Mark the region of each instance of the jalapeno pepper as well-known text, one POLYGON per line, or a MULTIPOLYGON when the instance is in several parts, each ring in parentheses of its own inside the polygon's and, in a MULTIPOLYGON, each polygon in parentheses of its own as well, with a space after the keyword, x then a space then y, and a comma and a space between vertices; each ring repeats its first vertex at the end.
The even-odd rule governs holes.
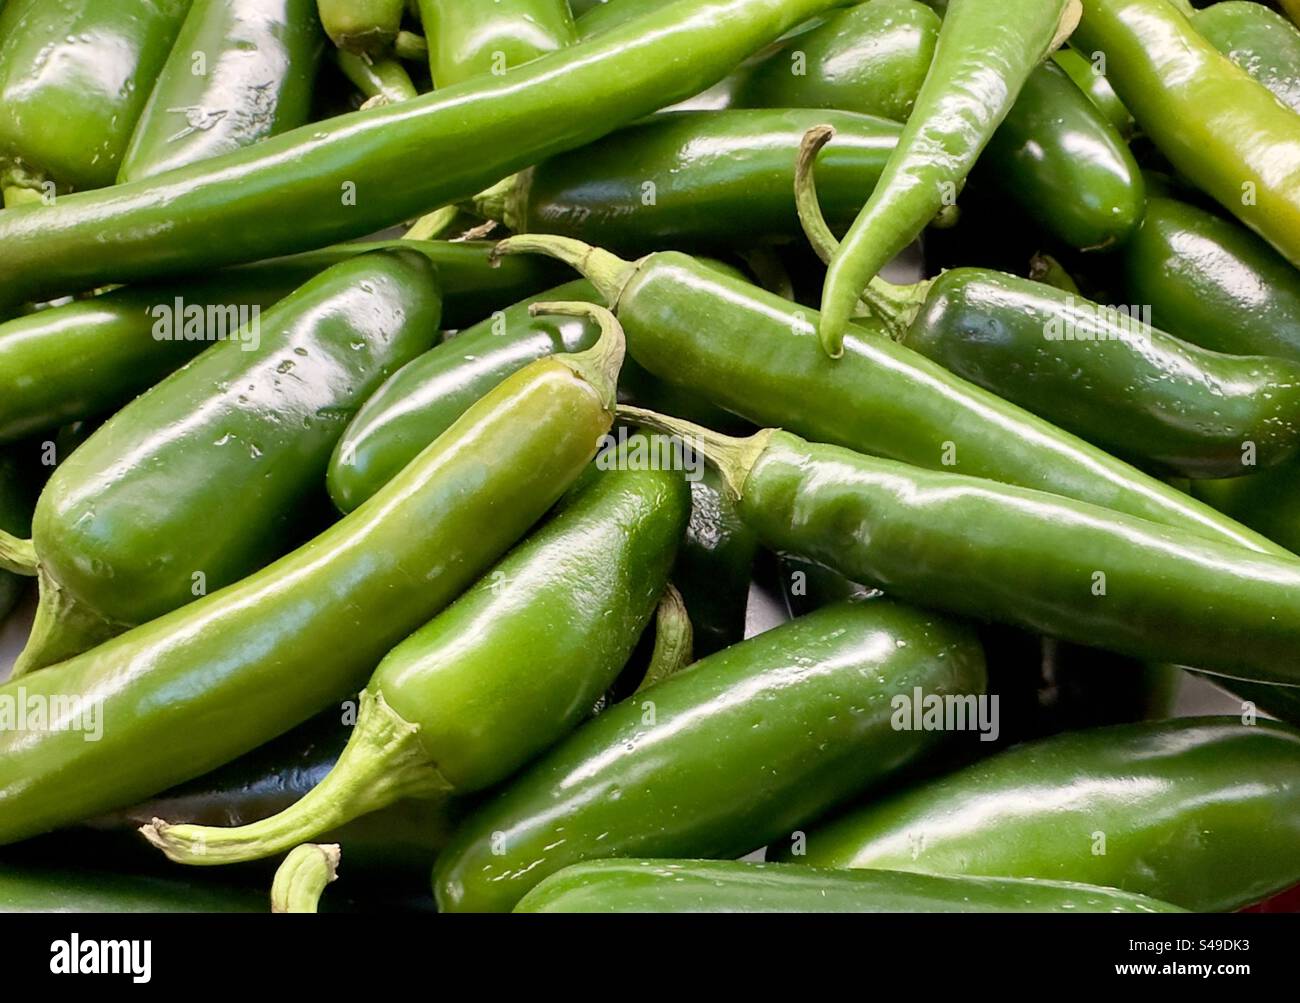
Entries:
POLYGON ((5 165, 6 203, 13 203, 12 187, 40 188, 45 180, 55 182, 60 190, 96 188, 113 184, 133 129, 190 7, 190 0, 12 0, 0 15, 0 157, 5 165))
POLYGON ((266 912, 268 908, 263 896, 247 890, 153 876, 145 876, 82 868, 21 865, 0 863, 0 913, 249 913, 266 912))
POLYGON ((1017 747, 945 777, 855 811, 828 826, 796 837, 805 854, 796 854, 785 840, 777 847, 784 858, 822 867, 897 868, 920 872, 1083 881, 1150 896, 1196 911, 1230 910, 1250 904, 1300 881, 1300 732, 1268 721, 1249 726, 1234 718, 1191 718, 1070 733, 1017 747))
POLYGON ((202 271, 216 265, 255 260, 365 234, 473 194, 516 171, 562 151, 583 145, 676 99, 687 97, 723 77, 737 62, 791 26, 828 7, 833 0, 677 0, 599 38, 542 57, 501 77, 487 76, 406 102, 342 115, 152 179, 18 209, 0 216, 0 272, 5 275, 4 301, 18 302, 117 281, 202 271), (439 165, 437 170, 412 170, 412 153, 439 165))
POLYGON ((964 627, 907 607, 882 602, 829 607, 728 648, 599 715, 546 755, 468 819, 434 867, 434 890, 441 911, 507 911, 538 882, 567 866, 588 859, 633 856, 735 857, 821 814, 854 793, 877 784, 943 743, 944 733, 892 728, 890 698, 920 688, 927 694, 973 695, 984 691, 984 662, 977 642, 964 627))
POLYGON ((500 75, 545 53, 564 48, 577 40, 577 34, 567 0, 497 0, 490 4, 467 4, 459 0, 419 0, 419 8, 429 46, 429 61, 434 87, 444 88, 484 74, 500 75))
POLYGON ((553 357, 531 364, 492 390, 369 502, 311 541, 258 573, 39 673, 0 686, 0 707, 48 706, 51 696, 82 695, 69 719, 25 718, 0 731, 0 843, 11 842, 128 804, 219 766, 280 734, 343 695, 359 688, 384 654, 454 598, 543 514, 587 465, 612 422, 616 372, 623 353, 621 334, 583 354, 553 357), (112 722, 91 742, 97 722, 112 722))
POLYGON ((931 66, 895 150, 879 182, 830 264, 823 291, 819 334, 823 347, 833 358, 842 355, 844 334, 863 289, 887 262, 916 238, 928 221, 950 200, 1016 99, 1026 79, 1038 64, 1069 35, 1078 20, 1079 0, 1018 0, 1014 3, 955 0, 946 12, 931 66))
POLYGON ((655 610, 687 520, 689 497, 680 475, 666 471, 612 469, 590 484, 552 521, 532 536, 447 610, 392 651, 380 664, 362 696, 359 720, 337 764, 321 784, 292 807, 268 819, 233 829, 173 824, 157 819, 141 831, 173 861, 201 865, 226 864, 280 853, 352 819, 409 797, 443 797, 483 790, 499 782, 575 728, 618 675, 655 610))
POLYGON ((1258 3, 1241 0, 1226 0, 1197 11, 1192 19, 1195 29, 1238 66, 1264 86, 1294 111, 1300 112, 1300 33, 1293 24, 1271 9, 1258 3))
POLYGON ((1280 548, 1176 490, 960 378, 884 336, 883 328, 856 328, 844 358, 834 363, 819 352, 813 332, 816 314, 744 282, 720 274, 687 255, 669 252, 655 253, 634 264, 566 238, 524 234, 498 244, 500 253, 531 251, 558 256, 583 270, 623 322, 633 357, 651 373, 754 422, 789 428, 807 437, 932 468, 945 469, 1053 492, 1248 548, 1279 553, 1280 548))
POLYGON ((406 0, 317 0, 320 21, 325 31, 336 46, 343 50, 370 55, 379 55, 390 47, 398 34, 407 5, 406 0))
MULTIPOLYGON (((33 539, 42 597, 31 639, 13 670, 16 676, 73 655, 112 634, 154 618, 245 576, 288 548, 326 469, 331 451, 355 410, 390 373, 428 348, 439 329, 440 299, 432 265, 422 256, 404 251, 356 257, 320 274, 261 318, 239 324, 199 317, 196 332, 207 340, 224 339, 107 421, 57 469, 40 496, 33 521, 33 539)), ((188 313, 172 319, 177 328, 191 323, 188 313)))
POLYGON ((1084 14, 1073 40, 1082 51, 1104 53, 1107 76, 1144 131, 1177 170, 1277 248, 1293 264, 1300 264, 1300 160, 1297 151, 1295 115, 1200 36, 1184 14, 1164 0, 1083 0, 1084 14))
POLYGON ((1099 72, 1097 67, 1073 48, 1063 47, 1052 54, 1052 59, 1088 97, 1122 138, 1127 139, 1132 135, 1136 124, 1131 114, 1116 94, 1103 73, 1099 72))
POLYGON ((1156 662, 1186 663, 1224 675, 1290 685, 1300 685, 1300 668, 1292 655, 1300 638, 1300 559, 1258 553, 1044 492, 863 456, 838 446, 814 444, 772 428, 740 440, 634 408, 622 408, 627 418, 687 437, 718 465, 744 519, 768 548, 800 554, 853 580, 877 587, 898 598, 1156 662))
POLYGON ((314 0, 194 0, 169 56, 154 84, 126 149, 118 174, 118 182, 137 180, 250 145, 269 136, 303 125, 308 119, 317 64, 323 46, 314 0))
POLYGON ((599 860, 570 866, 544 880, 521 900, 513 911, 524 913, 911 913, 1118 912, 1163 913, 1184 911, 1176 907, 1141 895, 1070 882, 1046 882, 999 878, 974 878, 880 870, 843 870, 733 861, 599 860))
POLYGON ((292 850, 276 872, 271 891, 271 911, 276 914, 295 913, 317 913, 321 896, 328 885, 337 879, 337 872, 341 857, 340 847, 335 844, 305 844, 292 850))

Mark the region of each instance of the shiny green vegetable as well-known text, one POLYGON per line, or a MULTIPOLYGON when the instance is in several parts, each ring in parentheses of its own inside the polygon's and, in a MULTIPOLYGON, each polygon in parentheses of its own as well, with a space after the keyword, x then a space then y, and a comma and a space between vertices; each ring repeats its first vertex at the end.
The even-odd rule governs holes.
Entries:
POLYGON ((863 289, 891 258, 915 239, 929 220, 956 196, 957 189, 1008 112, 1030 73, 1068 36, 1079 18, 1079 0, 1016 0, 1012 3, 989 0, 953 0, 946 12, 931 66, 900 140, 880 180, 830 264, 823 289, 819 336, 824 349, 834 358, 842 355, 845 332, 863 289))
POLYGON ((0 913, 255 913, 268 911, 264 897, 246 890, 152 876, 130 875, 106 870, 0 863, 0 913))
POLYGON ((381 54, 392 45, 399 31, 406 6, 406 0, 317 0, 320 21, 325 31, 336 46, 345 51, 374 56, 381 54))
POLYGON ((829 607, 725 649, 603 713, 550 752, 468 819, 435 865, 433 886, 441 911, 508 911, 536 884, 562 868, 587 859, 632 856, 734 857, 818 816, 856 792, 878 784, 943 743, 948 733, 895 729, 891 724, 891 698, 921 688, 928 694, 971 697, 984 691, 984 662, 977 642, 963 626, 890 602, 829 607))
POLYGON ((385 103, 397 103, 414 99, 420 94, 403 65, 395 59, 387 58, 373 59, 340 50, 334 55, 339 67, 353 84, 357 86, 367 100, 380 99, 385 103))
POLYGON ((384 378, 428 348, 439 330, 440 296, 433 267, 421 254, 400 251, 358 256, 320 274, 262 317, 253 316, 237 326, 224 317, 199 321, 203 339, 216 343, 175 374, 117 413, 56 469, 36 505, 32 537, 42 601, 30 639, 14 670, 16 676, 74 655, 116 633, 159 616, 244 577, 289 548, 328 467, 329 456, 353 413, 384 378))
POLYGON ((0 687, 0 705, 30 707, 73 693, 87 696, 56 722, 30 717, 0 731, 0 843, 12 842, 138 801, 254 749, 362 685, 384 654, 456 597, 544 513, 585 468, 612 422, 615 374, 623 354, 621 336, 582 354, 544 359, 515 374, 484 397, 374 498, 302 547, 261 571, 55 666, 0 687), (104 725, 98 741, 84 741, 97 721, 104 725))
POLYGON ((151 179, 6 212, 0 219, 0 272, 6 276, 0 306, 111 282, 180 274, 295 251, 366 234, 474 194, 505 176, 564 150, 576 148, 677 99, 694 94, 718 80, 747 55, 801 21, 828 7, 833 0, 673 0, 660 10, 596 39, 541 57, 500 77, 486 76, 406 102, 359 111, 276 136, 250 147, 151 179), (421 162, 436 163, 437 169, 412 169, 416 153, 421 162))
POLYGON ((570 866, 543 881, 520 901, 514 912, 535 913, 889 913, 1117 912, 1156 913, 1182 912, 1176 907, 1139 895, 1077 883, 943 876, 881 870, 838 870, 736 861, 601 860, 570 866))
POLYGON ((1242 0, 1225 0, 1196 12, 1192 19, 1195 29, 1225 55, 1294 111, 1300 112, 1300 30, 1278 13, 1259 3, 1242 0))
POLYGON ((303 125, 308 119, 317 64, 323 46, 314 0, 195 0, 136 124, 118 172, 118 182, 138 180, 251 145, 267 137, 303 125))
POLYGON ((797 839, 805 854, 792 853, 792 844, 781 843, 782 857, 821 867, 896 868, 927 873, 1020 877, 1089 882, 1150 896, 1196 911, 1230 910, 1253 903, 1300 881, 1300 732, 1268 721, 1246 726, 1234 718, 1192 718, 1071 733, 1017 747, 950 775, 867 806, 797 839))
POLYGON ((113 184, 133 130, 190 7, 188 0, 11 0, 0 15, 0 158, 6 206, 23 199, 14 188, 34 189, 25 198, 50 196, 43 183, 52 181, 61 193, 70 189, 93 189, 113 184))
POLYGON ((893 461, 867 457, 837 446, 815 444, 770 428, 743 440, 724 436, 681 421, 624 407, 624 417, 687 438, 717 464, 742 516, 767 548, 799 554, 894 597, 1152 661, 1189 664, 1218 674, 1300 686, 1300 667, 1292 656, 1300 639, 1300 559, 1261 554, 1059 496, 953 473, 923 470, 893 461))
POLYGON ((276 914, 295 913, 316 913, 321 895, 329 884, 336 880, 341 854, 338 845, 305 844, 297 847, 289 853, 275 875, 271 891, 271 911, 276 914))
POLYGON ((577 726, 619 674, 655 610, 687 519, 688 493, 679 475, 668 471, 613 469, 600 475, 563 508, 560 514, 516 549, 458 601, 401 644, 382 661, 363 694, 357 724, 333 771, 292 808, 261 822, 234 828, 176 825, 156 819, 142 831, 174 861, 200 865, 226 864, 276 854, 355 818, 410 797, 440 798, 483 790, 498 783, 577 726))
POLYGON ((1136 124, 1131 114, 1116 94, 1106 78, 1091 61, 1072 48, 1064 47, 1053 53, 1052 59, 1089 98, 1098 108, 1122 138, 1127 139, 1133 134, 1136 124))
POLYGON ((648 372, 759 424, 787 428, 808 438, 911 463, 1048 491, 1254 550, 1280 553, 1280 548, 1176 490, 949 372, 888 338, 882 325, 855 328, 845 358, 831 362, 818 348, 814 332, 816 314, 744 282, 716 272, 697 259, 670 252, 653 254, 634 264, 566 238, 524 234, 498 244, 500 254, 534 252, 557 256, 582 270, 614 308, 626 330, 631 354, 648 372))
POLYGON ((430 43, 428 58, 435 88, 445 88, 484 74, 499 76, 546 53, 564 48, 577 40, 577 32, 566 0, 494 0, 490 3, 467 3, 462 0, 418 0, 422 23, 430 43))

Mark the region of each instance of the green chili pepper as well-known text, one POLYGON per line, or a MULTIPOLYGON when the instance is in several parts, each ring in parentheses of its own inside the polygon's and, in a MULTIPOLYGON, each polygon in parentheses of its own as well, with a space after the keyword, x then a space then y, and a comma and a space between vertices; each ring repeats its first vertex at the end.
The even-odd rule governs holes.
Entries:
POLYGON ((917 237, 927 222, 956 197, 956 190, 1010 109, 1030 73, 1071 31, 1079 18, 1079 0, 1018 0, 996 3, 985 0, 954 0, 946 12, 931 66, 896 148, 880 180, 831 263, 823 291, 819 334, 823 347, 833 358, 842 355, 845 332, 862 291, 882 267, 917 237))
POLYGON ((1259 3, 1231 0, 1214 4, 1194 14, 1192 20, 1195 29, 1225 55, 1294 111, 1300 112, 1300 30, 1278 13, 1259 3))
POLYGON ((1149 913, 1183 912, 1180 908, 1140 895, 1070 882, 1046 882, 999 878, 974 878, 880 870, 843 870, 731 861, 599 860, 570 866, 541 882, 520 901, 514 912, 533 913, 908 913, 1122 912, 1149 913))
POLYGON ((1282 553, 1278 547, 1175 489, 949 372, 884 336, 883 328, 855 328, 846 357, 833 363, 818 349, 814 332, 817 314, 714 270, 683 254, 655 253, 634 264, 566 238, 525 234, 498 244, 499 253, 536 252, 557 256, 582 269, 614 308, 625 328, 631 353, 649 372, 759 424, 788 428, 806 437, 931 468, 945 469, 1052 492, 1255 550, 1282 553))
POLYGON ((475 201, 475 211, 518 232, 558 233, 627 251, 680 246, 717 247, 799 236, 793 198, 794 151, 806 129, 823 122, 834 125, 845 146, 830 148, 819 168, 832 220, 846 225, 852 220, 892 151, 901 127, 891 122, 849 112, 785 109, 663 113, 619 131, 594 144, 544 162, 483 193, 475 201))
POLYGON ((667 471, 613 469, 596 478, 549 523, 521 545, 452 606, 393 650, 380 664, 361 698, 361 709, 354 732, 331 774, 294 806, 266 820, 233 829, 173 824, 157 819, 141 831, 173 861, 201 865, 226 864, 279 853, 346 822, 409 797, 441 798, 485 789, 501 781, 578 725, 626 664, 663 591, 688 516, 688 494, 680 475, 667 471))
POLYGON ((336 879, 341 855, 339 845, 304 844, 291 851, 275 874, 271 892, 271 911, 276 914, 295 913, 316 913, 325 888, 336 879))
MULTIPOLYGON (((27 472, 16 451, 11 449, 0 451, 0 531, 22 539, 30 534, 31 519, 36 493, 29 482, 27 472)), ((11 612, 21 598, 26 586, 25 577, 0 569, 0 623, 11 612)))
POLYGON ((1088 97, 1122 138, 1127 139, 1133 134, 1136 124, 1132 115, 1116 94, 1103 73, 1099 72, 1097 66, 1074 49, 1067 46, 1059 49, 1052 55, 1052 59, 1088 97))
POLYGON ((495 0, 490 4, 467 4, 460 0, 419 0, 419 8, 429 46, 429 64, 435 88, 444 88, 486 74, 499 76, 546 53, 565 48, 578 39, 567 0, 495 0))
POLYGON ((384 102, 393 104, 415 99, 419 93, 406 70, 396 59, 387 58, 373 59, 340 50, 334 56, 340 68, 352 83, 357 86, 367 100, 381 98, 384 102))
POLYGON ((1150 305, 1154 322, 1182 339, 1218 352, 1243 355, 1269 355, 1300 362, 1300 274, 1265 242, 1242 227, 1196 207, 1168 198, 1151 198, 1142 225, 1122 252, 1127 295, 1133 302, 1150 305))
POLYGON ((421 255, 403 252, 382 252, 345 261, 313 279, 261 318, 197 320, 200 335, 208 340, 224 339, 107 421, 57 469, 40 496, 33 521, 33 541, 42 599, 29 643, 13 669, 16 676, 74 655, 113 634, 156 617, 240 579, 287 549, 327 468, 331 452, 355 410, 390 373, 428 348, 438 331, 440 299, 433 266, 421 255))
POLYGON ((72 712, 53 723, 31 715, 0 729, 0 843, 11 842, 140 800, 254 749, 362 684, 385 653, 455 597, 540 517, 585 468, 611 424, 617 369, 623 354, 622 332, 615 331, 587 353, 542 359, 510 377, 476 404, 367 504, 266 569, 60 664, 0 687, 0 708, 48 706, 50 698, 82 693, 72 712), (104 723, 98 741, 87 741, 74 725, 91 732, 104 723))
POLYGON ((96 188, 113 184, 126 147, 154 80, 163 66, 191 3, 184 0, 12 0, 0 15, 0 158, 5 168, 6 204, 13 204, 13 186, 41 189, 44 180, 55 182, 59 190, 96 188))
POLYGON ((562 868, 587 859, 629 856, 736 857, 823 813, 852 794, 879 783, 943 743, 946 733, 896 729, 890 725, 891 698, 920 688, 926 693, 968 697, 984 691, 984 662, 978 644, 965 627, 907 607, 882 602, 829 607, 728 648, 601 714, 549 753, 470 817, 437 861, 433 886, 441 911, 507 911, 536 884, 562 868))
POLYGON ((263 896, 247 890, 153 876, 133 875, 75 867, 55 867, 0 863, 0 913, 224 913, 228 912, 253 913, 268 911, 263 896))
POLYGON ((119 183, 137 180, 251 145, 272 135, 303 125, 308 119, 317 64, 323 46, 313 0, 194 0, 169 56, 156 81, 133 132, 118 172, 119 183))
POLYGON ((1103 53, 1108 78, 1143 130, 1177 170, 1277 248, 1293 264, 1300 264, 1300 158, 1295 157, 1296 115, 1213 47, 1175 6, 1162 0, 1084 0, 1084 14, 1074 42, 1084 53, 1103 53))
POLYGON ((1276 543, 1293 551, 1300 553, 1300 463, 1291 463, 1279 468, 1227 479, 1195 482, 1193 490, 1195 496, 1254 529, 1276 543))
POLYGON ((351 52, 369 55, 380 55, 392 45, 399 31, 406 8, 406 0, 317 0, 320 21, 326 33, 338 48, 351 52))
POLYGON ((1300 669, 1293 656, 1300 634, 1300 559, 1258 553, 1055 495, 953 473, 924 470, 893 461, 867 457, 837 446, 815 444, 772 428, 740 440, 634 408, 621 408, 626 418, 687 437, 718 465, 743 517, 768 549, 796 553, 898 598, 1156 662, 1184 663, 1225 675, 1289 685, 1300 685, 1300 669))
POLYGON ((1300 732, 1267 721, 1248 726, 1233 718, 1193 718, 1072 733, 1017 747, 938 780, 867 806, 799 840, 807 852, 798 856, 782 845, 782 857, 822 867, 899 868, 920 872, 1083 881, 1150 896, 1196 911, 1231 910, 1257 901, 1300 881, 1300 732))
POLYGON ((410 101, 338 116, 325 125, 311 125, 155 178, 7 212, 0 219, 0 266, 7 303, 119 281, 207 270, 211 266, 253 260, 365 234, 474 194, 503 177, 564 150, 576 148, 677 99, 692 95, 725 76, 740 60, 793 25, 828 7, 833 0, 674 0, 660 10, 601 37, 540 58, 501 77, 487 76, 410 101), (438 168, 412 170, 412 151, 438 168))

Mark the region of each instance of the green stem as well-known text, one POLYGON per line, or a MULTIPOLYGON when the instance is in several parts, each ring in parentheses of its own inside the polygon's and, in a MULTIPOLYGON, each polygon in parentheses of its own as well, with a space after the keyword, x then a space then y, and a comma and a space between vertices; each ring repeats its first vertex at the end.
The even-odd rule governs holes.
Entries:
POLYGON ((456 205, 448 205, 427 214, 416 220, 403 236, 403 240, 435 240, 445 235, 458 217, 460 210, 456 205))
POLYGON ((642 691, 674 675, 689 665, 693 659, 693 627, 684 601, 679 591, 669 582, 656 610, 656 639, 649 666, 636 692, 642 691))
POLYGON ((513 231, 521 230, 521 214, 518 210, 518 204, 523 188, 524 171, 508 177, 473 197, 470 206, 472 212, 483 219, 496 221, 513 231))
POLYGON ((534 317, 547 314, 585 318, 597 324, 601 333, 592 348, 577 353, 556 355, 555 360, 567 366, 593 386, 600 394, 606 408, 612 412, 616 405, 618 380, 626 353, 626 342, 623 329, 613 314, 607 308, 590 302, 540 302, 529 305, 529 314, 534 317))
POLYGON ((1031 258, 1029 272, 1030 279, 1076 295, 1080 295, 1080 289, 1074 279, 1062 265, 1054 257, 1039 252, 1031 258))
POLYGON ((508 254, 525 253, 537 253, 546 255, 569 264, 591 282, 611 309, 616 309, 623 290, 636 272, 639 265, 624 260, 609 252, 568 237, 538 234, 520 234, 508 238, 495 245, 492 254, 494 260, 508 254))
POLYGON ((408 798, 441 798, 453 789, 431 761, 419 738, 419 727, 403 719, 389 707, 380 692, 363 691, 357 723, 337 763, 319 784, 298 801, 274 816, 247 825, 228 828, 187 824, 173 825, 156 818, 140 830, 147 840, 176 862, 208 866, 258 859, 290 849, 354 819, 408 798))
POLYGON ((35 618, 26 644, 15 662, 10 675, 11 680, 77 655, 129 629, 131 625, 108 620, 70 594, 42 569, 38 569, 39 600, 35 618))
POLYGON ((277 914, 294 913, 316 913, 325 888, 337 878, 337 871, 341 856, 340 847, 336 844, 304 844, 291 851, 276 872, 271 891, 272 912, 277 914))
POLYGON ((627 421, 679 437, 692 448, 698 451, 717 468, 729 491, 738 499, 743 496, 744 486, 750 472, 767 446, 775 430, 763 429, 746 438, 728 436, 696 424, 630 405, 618 405, 618 415, 627 421))
POLYGON ((397 35, 394 41, 394 53, 399 59, 424 64, 428 59, 428 43, 424 36, 414 32, 402 30, 397 35))
POLYGON ((30 577, 37 575, 38 563, 36 551, 32 540, 20 538, 0 530, 0 569, 21 575, 30 577))
POLYGON ((406 70, 397 60, 389 58, 372 59, 339 49, 335 54, 339 67, 347 77, 369 101, 381 100, 387 103, 399 103, 417 98, 419 93, 406 70))

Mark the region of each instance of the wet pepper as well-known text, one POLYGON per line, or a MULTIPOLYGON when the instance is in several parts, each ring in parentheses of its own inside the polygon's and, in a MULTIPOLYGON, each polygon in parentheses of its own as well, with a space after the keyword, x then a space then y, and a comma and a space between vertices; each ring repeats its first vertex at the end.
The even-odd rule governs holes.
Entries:
POLYGON ((1227 0, 1196 11, 1192 20, 1197 31, 1211 42, 1216 48, 1269 90, 1292 110, 1300 112, 1300 30, 1276 12, 1262 4, 1243 0, 1227 0))

